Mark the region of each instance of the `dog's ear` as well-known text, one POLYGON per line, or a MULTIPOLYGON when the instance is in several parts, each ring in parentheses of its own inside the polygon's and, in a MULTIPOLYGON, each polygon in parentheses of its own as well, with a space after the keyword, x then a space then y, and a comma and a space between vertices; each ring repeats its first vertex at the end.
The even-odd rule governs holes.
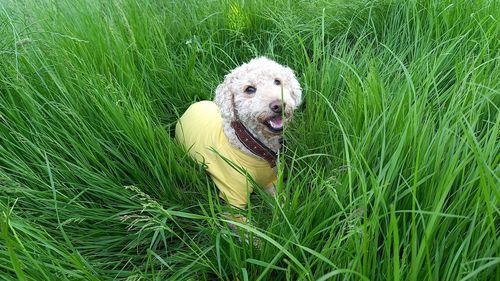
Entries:
POLYGON ((218 85, 215 92, 215 96, 214 101, 219 108, 223 118, 226 119, 233 120, 235 119, 233 105, 233 94, 230 90, 229 85, 230 81, 230 77, 226 76, 224 82, 218 85))
POLYGON ((296 103, 296 107, 298 107, 301 105, 302 101, 302 91, 298 82, 299 81, 295 81, 296 83, 296 85, 294 86, 292 86, 292 94, 291 94, 294 99, 296 103))
POLYGON ((291 95, 294 100, 296 104, 296 107, 299 107, 302 102, 302 90, 300 84, 297 79, 292 69, 291 69, 287 67, 287 71, 289 72, 290 77, 289 82, 291 86, 291 95))

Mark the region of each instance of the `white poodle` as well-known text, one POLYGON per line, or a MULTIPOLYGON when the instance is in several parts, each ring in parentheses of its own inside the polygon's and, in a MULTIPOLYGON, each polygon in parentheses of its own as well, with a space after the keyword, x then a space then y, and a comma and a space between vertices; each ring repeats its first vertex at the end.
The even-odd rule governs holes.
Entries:
POLYGON ((191 105, 178 121, 176 127, 176 139, 188 150, 190 155, 200 162, 205 164, 208 172, 218 188, 220 196, 233 207, 246 208, 249 193, 253 191, 251 181, 265 188, 270 194, 275 195, 274 184, 276 177, 276 156, 281 146, 283 135, 283 127, 289 122, 294 110, 301 104, 301 88, 292 70, 264 57, 260 57, 238 67, 225 76, 224 82, 217 87, 214 102, 208 101, 202 101, 191 105))

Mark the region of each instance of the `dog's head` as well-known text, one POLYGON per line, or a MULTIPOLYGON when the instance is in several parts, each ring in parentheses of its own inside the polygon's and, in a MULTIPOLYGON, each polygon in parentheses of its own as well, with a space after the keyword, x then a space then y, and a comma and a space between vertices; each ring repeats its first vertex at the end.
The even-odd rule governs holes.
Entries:
POLYGON ((295 109, 301 104, 302 96, 300 85, 291 69, 281 65, 265 57, 260 57, 251 60, 251 61, 236 68, 225 76, 224 82, 217 87, 216 91, 215 102, 219 107, 223 117, 226 122, 230 122, 235 120, 239 120, 256 135, 257 138, 264 140, 279 138, 282 134, 283 128, 291 118, 295 109))

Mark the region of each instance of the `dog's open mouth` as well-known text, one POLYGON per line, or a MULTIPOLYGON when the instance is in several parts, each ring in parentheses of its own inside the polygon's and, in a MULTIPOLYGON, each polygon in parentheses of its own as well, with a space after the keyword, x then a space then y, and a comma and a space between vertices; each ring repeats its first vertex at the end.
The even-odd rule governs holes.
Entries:
POLYGON ((282 131, 283 129, 283 119, 281 115, 277 115, 279 116, 274 116, 266 120, 264 123, 272 132, 276 132, 277 133, 282 131))

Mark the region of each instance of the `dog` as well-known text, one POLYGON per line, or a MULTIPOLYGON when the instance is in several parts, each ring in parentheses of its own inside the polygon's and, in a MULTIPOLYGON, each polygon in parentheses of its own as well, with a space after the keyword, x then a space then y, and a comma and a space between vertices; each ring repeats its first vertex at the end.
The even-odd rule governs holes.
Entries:
MULTIPOLYGON (((276 170, 277 155, 283 141, 283 129, 289 122, 302 100, 302 90, 293 70, 265 57, 258 57, 236 68, 226 75, 223 82, 216 88, 214 101, 201 101, 193 104, 185 111, 176 124, 175 136, 193 158, 205 165, 207 171, 218 188, 219 196, 230 205, 239 209, 246 208, 249 195, 253 190, 249 177, 259 186, 263 187, 271 196, 276 196, 275 183, 277 179, 276 170)), ((247 222, 244 218, 239 217, 234 219, 247 222)))

